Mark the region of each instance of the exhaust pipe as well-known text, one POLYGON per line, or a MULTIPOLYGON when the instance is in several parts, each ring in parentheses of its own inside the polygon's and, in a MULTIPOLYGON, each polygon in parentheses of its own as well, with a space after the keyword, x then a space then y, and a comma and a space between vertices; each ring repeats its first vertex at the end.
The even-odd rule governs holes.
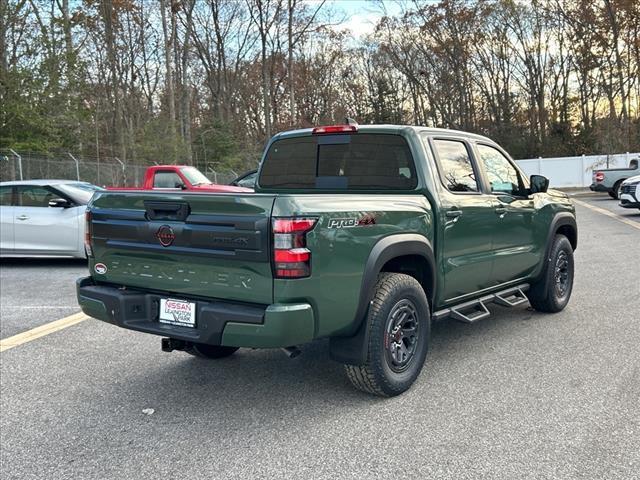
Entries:
POLYGON ((290 346, 286 347, 282 347, 281 349, 288 357, 292 359, 297 357, 303 352, 296 346, 290 346))

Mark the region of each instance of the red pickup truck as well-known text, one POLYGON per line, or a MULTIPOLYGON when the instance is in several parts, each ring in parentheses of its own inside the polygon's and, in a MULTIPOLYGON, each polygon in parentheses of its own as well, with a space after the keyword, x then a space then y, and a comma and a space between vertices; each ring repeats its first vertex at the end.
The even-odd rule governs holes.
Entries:
POLYGON ((156 166, 148 167, 145 173, 143 185, 139 187, 106 187, 110 190, 180 190, 210 192, 227 193, 231 193, 252 192, 252 189, 242 187, 216 184, 212 182, 201 172, 196 168, 192 166, 180 165, 162 165, 156 166))

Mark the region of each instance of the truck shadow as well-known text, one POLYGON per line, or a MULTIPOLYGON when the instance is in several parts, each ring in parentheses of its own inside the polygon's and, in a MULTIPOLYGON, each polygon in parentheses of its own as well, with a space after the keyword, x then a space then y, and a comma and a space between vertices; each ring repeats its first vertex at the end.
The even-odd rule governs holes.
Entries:
POLYGON ((59 258, 28 258, 6 257, 2 257, 0 260, 0 267, 42 268, 68 268, 87 267, 87 260, 67 257, 59 258))
MULTIPOLYGON (((504 342, 517 335, 524 322, 540 315, 522 308, 513 310, 508 316, 496 310, 497 315, 478 324, 468 325, 447 321, 434 325, 430 352, 421 375, 411 390, 394 399, 384 399, 359 392, 352 387, 345 374, 342 366, 330 360, 327 341, 318 341, 304 347, 302 356, 291 360, 278 350, 258 350, 242 349, 231 357, 219 360, 208 360, 190 357, 182 352, 173 352, 169 364, 165 361, 154 365, 152 361, 119 381, 116 396, 143 398, 162 416, 173 422, 189 421, 211 423, 214 417, 224 418, 225 422, 235 424, 239 432, 248 415, 256 415, 273 420, 286 418, 292 422, 302 421, 310 416, 316 419, 324 417, 335 418, 335 409, 365 410, 382 402, 402 402, 414 400, 426 404, 438 389, 432 390, 433 382, 439 383, 456 371, 468 371, 470 364, 478 364, 473 358, 474 352, 486 347, 487 343, 504 342)), ((113 398, 116 403, 130 403, 126 398, 113 398)))

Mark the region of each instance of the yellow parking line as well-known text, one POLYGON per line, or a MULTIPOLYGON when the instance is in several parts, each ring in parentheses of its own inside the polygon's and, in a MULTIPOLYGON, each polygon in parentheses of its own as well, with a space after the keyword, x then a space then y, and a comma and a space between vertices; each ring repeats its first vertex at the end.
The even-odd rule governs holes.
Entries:
POLYGON ((614 213, 605 209, 591 205, 585 202, 578 200, 573 196, 572 201, 577 204, 590 209, 597 212, 608 216, 628 225, 640 230, 640 223, 629 220, 614 213))
POLYGON ((20 345, 55 332, 76 324, 90 318, 81 312, 69 316, 40 326, 5 339, 0 340, 0 352, 3 352, 7 350, 20 345))

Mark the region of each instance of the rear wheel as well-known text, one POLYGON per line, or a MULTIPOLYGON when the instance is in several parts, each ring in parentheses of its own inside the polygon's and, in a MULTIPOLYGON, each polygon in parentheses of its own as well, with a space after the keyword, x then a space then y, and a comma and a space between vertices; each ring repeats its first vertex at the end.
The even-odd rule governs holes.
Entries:
POLYGON ((612 193, 609 194, 615 199, 619 199, 621 192, 622 184, 622 180, 620 180, 614 184, 612 193))
POLYGON ((559 234, 555 236, 541 277, 537 282, 533 284, 527 293, 531 306, 537 311, 552 313, 559 312, 565 308, 571 296, 574 276, 574 266, 573 249, 567 237, 559 234))
POLYGON ((430 335, 430 317, 428 303, 425 293, 418 281, 408 275, 393 273, 382 273, 378 279, 373 300, 369 308, 366 320, 369 324, 370 332, 366 364, 357 366, 345 365, 346 372, 350 380, 355 387, 365 392, 387 397, 398 395, 409 389, 420 373, 426 357, 430 335))
POLYGON ((217 346, 197 343, 193 343, 184 351, 191 355, 196 356, 201 358, 216 359, 228 357, 237 351, 239 347, 217 346))

